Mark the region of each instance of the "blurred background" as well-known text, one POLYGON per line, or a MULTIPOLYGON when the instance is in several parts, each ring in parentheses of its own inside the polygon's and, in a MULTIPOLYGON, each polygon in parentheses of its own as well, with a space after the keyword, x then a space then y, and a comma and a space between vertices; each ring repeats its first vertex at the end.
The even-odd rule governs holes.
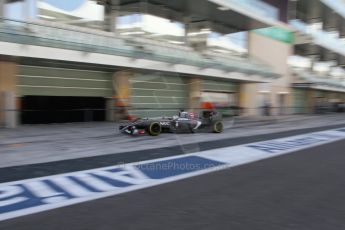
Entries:
POLYGON ((172 116, 180 109, 195 111, 205 108, 219 109, 226 116, 237 116, 250 117, 343 112, 345 100, 345 74, 343 69, 345 62, 345 1, 339 0, 137 0, 0 0, 0 127, 14 128, 22 124, 36 124, 101 121, 112 121, 142 117, 172 116))

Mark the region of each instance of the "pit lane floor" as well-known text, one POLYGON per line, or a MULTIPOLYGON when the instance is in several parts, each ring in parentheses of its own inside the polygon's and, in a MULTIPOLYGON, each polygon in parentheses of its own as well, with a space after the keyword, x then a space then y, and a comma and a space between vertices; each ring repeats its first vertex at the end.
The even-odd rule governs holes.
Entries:
MULTIPOLYGON (((185 153, 199 151, 208 146, 215 149, 219 143, 220 147, 228 145, 236 145, 242 143, 239 139, 251 142, 262 140, 263 137, 270 138, 275 132, 279 138, 279 133, 288 132, 287 135, 298 133, 296 130, 324 127, 325 128, 345 124, 344 118, 345 114, 332 114, 319 116, 311 115, 296 115, 278 118, 279 119, 266 118, 259 120, 237 119, 224 121, 225 127, 225 131, 220 134, 205 133, 187 134, 163 134, 157 137, 146 136, 132 137, 118 133, 117 125, 113 123, 85 123, 67 124, 22 126, 13 130, 0 129, 0 168, 13 166, 28 165, 42 163, 101 156, 119 154, 117 162, 128 162, 128 158, 131 158, 131 154, 127 154, 126 157, 121 157, 122 153, 163 148, 167 148, 166 152, 172 149, 176 152, 175 146, 179 146, 178 153, 185 153), (229 141, 222 143, 221 145, 221 141, 226 139, 229 141)), ((132 160, 138 161, 148 159, 144 153, 132 160)), ((157 157, 165 157, 156 151, 157 157)))
POLYGON ((278 229, 323 229, 344 229, 345 197, 343 190, 345 183, 343 164, 345 157, 344 150, 345 140, 339 141, 248 164, 179 181, 115 196, 40 213, 0 222, 0 229, 69 229, 73 230, 102 229, 278 229))

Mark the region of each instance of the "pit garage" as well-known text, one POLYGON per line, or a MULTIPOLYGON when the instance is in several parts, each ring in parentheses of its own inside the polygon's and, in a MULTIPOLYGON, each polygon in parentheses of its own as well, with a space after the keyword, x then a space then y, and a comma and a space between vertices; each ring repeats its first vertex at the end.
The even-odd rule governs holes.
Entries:
POLYGON ((239 85, 235 82, 225 81, 220 81, 210 80, 204 79, 202 86, 201 101, 203 105, 209 103, 220 111, 222 112, 223 116, 229 116, 238 115, 239 112, 237 108, 238 106, 238 90, 239 85))
POLYGON ((18 81, 17 85, 20 98, 20 108, 21 106, 20 119, 22 124, 39 124, 56 123, 77 122, 104 121, 106 118, 106 110, 107 100, 113 96, 112 77, 112 73, 99 71, 95 71, 76 69, 59 68, 36 66, 22 66, 18 67, 18 81))
POLYGON ((105 98, 101 97, 77 97, 55 96, 24 96, 21 101, 22 107, 21 120, 22 124, 39 124, 77 122, 104 121, 106 116, 105 113, 105 108, 106 103, 105 98))
POLYGON ((137 117, 150 117, 169 116, 176 115, 180 109, 188 109, 188 78, 177 74, 176 75, 156 72, 157 73, 139 73, 133 76, 130 80, 132 91, 132 106, 129 113, 137 117))

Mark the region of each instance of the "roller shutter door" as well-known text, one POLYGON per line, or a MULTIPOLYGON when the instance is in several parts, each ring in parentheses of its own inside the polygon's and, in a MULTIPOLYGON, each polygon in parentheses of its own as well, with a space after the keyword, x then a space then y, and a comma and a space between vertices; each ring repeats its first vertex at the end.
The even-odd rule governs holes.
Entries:
POLYGON ((112 82, 112 73, 106 72, 83 70, 45 67, 29 66, 20 66, 18 72, 18 89, 20 96, 26 96, 30 95, 41 96, 57 96, 102 97, 113 97, 112 82))
POLYGON ((293 104, 294 109, 294 113, 300 114, 302 113, 306 113, 307 104, 306 100, 307 96, 307 90, 303 89, 293 89, 293 98, 294 106, 293 104))
POLYGON ((207 79, 203 80, 202 87, 203 93, 202 91, 201 98, 202 102, 210 102, 216 106, 218 110, 222 112, 223 116, 231 116, 239 113, 229 107, 238 105, 238 94, 237 96, 239 86, 238 83, 226 81, 209 80, 207 79))
POLYGON ((104 121, 106 110, 106 97, 113 97, 112 80, 112 73, 95 71, 58 68, 30 66, 20 66, 18 73, 18 81, 17 86, 19 94, 21 97, 21 122, 25 124, 57 123, 76 122, 104 121))
POLYGON ((226 81, 208 80, 203 80, 202 85, 203 91, 209 92, 213 92, 230 93, 234 93, 238 92, 238 83, 226 81))
POLYGON ((179 109, 187 109, 188 105, 188 85, 187 78, 179 76, 171 76, 164 74, 138 74, 130 79, 131 83, 132 91, 132 108, 130 111, 130 113, 140 117, 148 117, 169 116, 176 115, 179 109))

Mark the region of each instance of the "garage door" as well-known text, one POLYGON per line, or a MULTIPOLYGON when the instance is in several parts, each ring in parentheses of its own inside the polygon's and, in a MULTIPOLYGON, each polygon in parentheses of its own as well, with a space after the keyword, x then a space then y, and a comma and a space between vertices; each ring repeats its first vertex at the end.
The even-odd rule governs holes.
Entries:
POLYGON ((183 77, 179 76, 171 76, 164 74, 138 74, 131 78, 132 96, 132 108, 130 111, 130 113, 140 117, 146 117, 169 116, 175 115, 179 109, 187 108, 188 104, 188 88, 187 79, 183 77))
POLYGON ((203 79, 202 84, 203 91, 210 92, 215 92, 230 93, 234 93, 238 92, 238 83, 226 81, 208 80, 204 80, 203 79))
POLYGON ((56 68, 31 66, 20 66, 18 74, 18 91, 21 97, 21 122, 25 124, 56 123, 68 122, 105 121, 106 105, 106 98, 113 96, 112 83, 111 79, 112 73, 96 71, 56 68))
POLYGON ((210 102, 218 108, 218 110, 222 112, 223 116, 231 116, 238 113, 239 112, 232 109, 230 109, 230 106, 234 106, 238 105, 238 95, 237 97, 238 89, 238 83, 226 81, 208 80, 203 80, 202 88, 203 90, 201 97, 202 102, 210 102))
POLYGON ((305 89, 300 89, 295 88, 293 91, 294 113, 300 114, 302 113, 306 113, 307 111, 307 101, 305 100, 307 97, 307 90, 305 89))
POLYGON ((18 91, 21 96, 33 95, 38 96, 74 96, 97 97, 113 97, 112 82, 112 73, 106 72, 75 69, 56 68, 48 67, 26 66, 20 66, 18 72, 18 91))

